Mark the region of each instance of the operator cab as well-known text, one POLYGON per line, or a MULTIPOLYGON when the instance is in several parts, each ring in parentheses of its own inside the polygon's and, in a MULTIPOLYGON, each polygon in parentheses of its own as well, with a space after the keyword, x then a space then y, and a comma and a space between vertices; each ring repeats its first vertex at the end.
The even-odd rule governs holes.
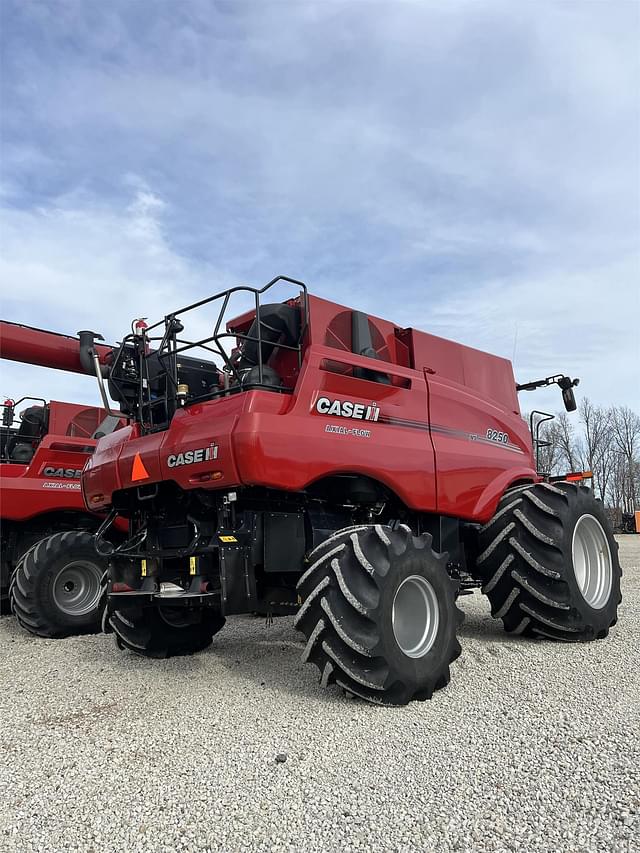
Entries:
POLYGON ((48 407, 43 399, 42 405, 32 405, 20 412, 18 427, 14 426, 16 418, 15 412, 17 405, 26 400, 32 400, 36 398, 23 398, 19 401, 7 400, 3 403, 2 425, 0 435, 0 461, 21 464, 30 464, 38 445, 48 430, 48 407))

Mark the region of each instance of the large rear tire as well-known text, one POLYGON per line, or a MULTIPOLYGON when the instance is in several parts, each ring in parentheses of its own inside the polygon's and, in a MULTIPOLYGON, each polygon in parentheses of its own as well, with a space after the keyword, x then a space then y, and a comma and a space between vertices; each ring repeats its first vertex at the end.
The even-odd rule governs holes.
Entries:
POLYGON ((85 531, 68 531, 55 534, 36 543, 20 558, 13 575, 9 593, 12 611, 20 625, 32 634, 47 638, 60 638, 80 634, 100 632, 103 603, 101 589, 101 581, 107 567, 106 560, 96 552, 93 535, 85 531))
POLYGON ((395 530, 387 526, 361 525, 339 531, 312 551, 307 559, 310 565, 297 584, 302 603, 294 623, 307 639, 302 661, 313 663, 320 669, 322 686, 335 683, 349 693, 371 702, 386 705, 403 705, 414 699, 426 699, 450 681, 450 665, 461 653, 456 631, 464 616, 455 603, 457 584, 446 573, 447 556, 432 551, 430 535, 414 536, 406 526, 395 530))
POLYGON ((489 597, 493 617, 502 619, 506 630, 511 633, 547 637, 568 642, 582 642, 604 638, 617 619, 617 607, 621 600, 620 587, 621 570, 618 558, 618 546, 601 502, 595 499, 590 489, 567 482, 524 485, 507 491, 501 500, 493 518, 480 531, 477 567, 484 581, 483 592, 489 597))
POLYGON ((106 617, 105 621, 115 634, 117 644, 120 649, 125 648, 141 656, 160 659, 194 654, 207 648, 211 645, 214 635, 219 632, 225 623, 225 618, 208 608, 191 610, 181 606, 167 606, 158 607, 130 607, 114 611, 106 617))

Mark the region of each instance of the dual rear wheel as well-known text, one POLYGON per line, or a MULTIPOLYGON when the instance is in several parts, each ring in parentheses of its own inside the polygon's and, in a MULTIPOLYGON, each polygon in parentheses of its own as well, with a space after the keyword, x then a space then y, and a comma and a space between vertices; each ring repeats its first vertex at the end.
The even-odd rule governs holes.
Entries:
POLYGON ((494 617, 501 619, 507 632, 570 642, 584 642, 605 637, 616 622, 618 606, 621 600, 620 585, 621 572, 617 544, 602 505, 585 486, 567 482, 523 486, 507 491, 501 500, 494 517, 480 531, 477 567, 483 579, 483 592, 488 596, 494 617))
MULTIPOLYGON (((302 658, 318 665, 323 685, 334 682, 348 692, 372 702, 395 705, 429 697, 449 681, 449 665, 461 652, 455 633, 463 617, 455 605, 457 586, 446 574, 447 556, 433 552, 429 536, 414 537, 408 529, 362 526, 343 530, 316 548, 308 558, 310 565, 297 586, 303 602, 295 621, 308 640, 302 658)), ((492 519, 479 531, 479 550, 474 572, 481 577, 493 616, 502 620, 508 633, 569 642, 584 642, 605 638, 617 619, 621 574, 617 544, 602 505, 585 486, 567 482, 530 484, 506 491, 492 519)))

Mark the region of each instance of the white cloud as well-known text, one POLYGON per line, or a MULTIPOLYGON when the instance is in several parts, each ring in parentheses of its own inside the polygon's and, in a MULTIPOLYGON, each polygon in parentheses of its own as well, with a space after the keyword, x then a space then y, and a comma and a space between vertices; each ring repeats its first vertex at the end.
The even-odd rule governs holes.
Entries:
MULTIPOLYGON (((6 290, 2 313, 9 319, 74 335, 79 328, 93 328, 111 342, 120 338, 134 317, 145 316, 155 321, 171 310, 236 282, 228 271, 213 270, 209 265, 182 257, 172 248, 162 226, 167 204, 146 185, 137 184, 130 202, 111 209, 78 197, 62 200, 57 206, 31 211, 3 210, 1 221, 4 249, 0 277, 14 285, 6 290)), ((581 377, 580 393, 604 403, 622 403, 638 407, 638 335, 625 333, 627 318, 640 316, 638 258, 631 256, 610 265, 585 271, 555 270, 520 281, 489 280, 472 289, 430 296, 428 280, 416 296, 407 295, 399 302, 393 293, 373 292, 366 307, 357 295, 354 304, 404 325, 411 325, 511 358, 515 351, 516 376, 522 381, 564 371, 581 377)), ((13 397, 25 394, 94 403, 98 398, 91 379, 2 363, 2 393, 13 397)), ((555 391, 522 396, 522 405, 558 408, 559 398, 555 391)), ((333 287, 333 298, 352 301, 333 287)))
MULTIPOLYGON (((636 256, 630 256, 603 267, 593 267, 587 270, 556 270, 515 283, 511 281, 493 281, 460 295, 453 294, 426 307, 416 302, 405 307, 404 314, 418 325, 433 332, 512 359, 517 380, 523 382, 559 373, 565 373, 582 380, 577 395, 586 396, 603 404, 627 405, 640 410, 640 384, 639 379, 640 347, 635 320, 640 314, 640 262, 636 256)), ((561 407, 558 389, 520 395, 522 408, 551 407, 552 412, 561 407)))
MULTIPOLYGON (((140 185, 129 203, 119 207, 109 207, 79 196, 63 199, 56 206, 27 210, 3 208, 0 213, 3 252, 0 261, 0 278, 7 283, 3 296, 3 315, 9 320, 73 335, 80 329, 90 328, 103 334, 107 341, 114 341, 127 332, 132 318, 143 316, 159 319, 169 310, 191 301, 206 291, 206 282, 214 277, 212 269, 206 264, 196 265, 173 250, 163 228, 162 217, 166 204, 146 186, 140 185)), ((97 395, 91 382, 82 377, 34 369, 2 362, 2 393, 15 397, 26 394, 85 402, 96 401, 97 395)))

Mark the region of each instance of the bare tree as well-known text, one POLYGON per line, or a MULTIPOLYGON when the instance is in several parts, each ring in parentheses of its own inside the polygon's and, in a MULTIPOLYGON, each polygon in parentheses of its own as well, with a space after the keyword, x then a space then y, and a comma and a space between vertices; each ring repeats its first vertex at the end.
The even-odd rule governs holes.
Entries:
POLYGON ((579 421, 564 412, 556 414, 555 419, 541 424, 539 436, 544 444, 538 448, 538 469, 545 474, 562 475, 568 471, 589 470, 593 472, 593 486, 595 494, 611 509, 612 515, 619 522, 623 513, 630 513, 640 506, 640 416, 626 407, 600 407, 585 398, 579 405, 579 421))
POLYGON ((550 474, 556 473, 560 459, 559 432, 558 425, 553 421, 549 421, 542 424, 540 431, 540 438, 543 443, 540 447, 538 457, 539 471, 550 474))
POLYGON ((612 409, 612 429, 613 437, 620 461, 616 477, 617 486, 619 491, 620 506, 624 512, 633 512, 637 501, 637 469, 640 456, 640 416, 627 407, 622 406, 612 409))
POLYGON ((606 409, 595 405, 587 398, 583 398, 578 411, 583 429, 582 439, 578 445, 582 468, 594 472, 594 490, 597 496, 604 500, 610 475, 610 453, 612 440, 611 413, 606 409))
POLYGON ((597 477, 597 481, 602 499, 605 503, 610 503, 609 499, 611 494, 612 479, 617 465, 617 451, 613 445, 612 433, 609 433, 607 443, 599 459, 597 468, 594 473, 597 477))
POLYGON ((557 440, 559 456, 559 462, 563 462, 569 472, 577 469, 577 458, 579 454, 579 449, 576 440, 574 427, 566 412, 563 412, 557 415, 554 425, 557 429, 557 440))

